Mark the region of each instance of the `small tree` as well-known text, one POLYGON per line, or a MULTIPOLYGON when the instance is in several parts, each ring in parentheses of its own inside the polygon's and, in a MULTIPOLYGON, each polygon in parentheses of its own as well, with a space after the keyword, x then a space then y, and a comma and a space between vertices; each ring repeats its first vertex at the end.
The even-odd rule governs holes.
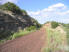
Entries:
POLYGON ((51 22, 52 29, 53 28, 55 28, 60 25, 59 24, 58 22, 53 22, 55 21, 51 22))

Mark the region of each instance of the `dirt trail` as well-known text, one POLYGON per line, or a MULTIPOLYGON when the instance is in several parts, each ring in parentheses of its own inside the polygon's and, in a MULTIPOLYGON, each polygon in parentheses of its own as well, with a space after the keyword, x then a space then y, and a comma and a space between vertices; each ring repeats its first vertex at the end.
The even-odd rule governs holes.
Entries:
POLYGON ((16 39, 8 42, 1 45, 0 46, 0 52, 41 52, 41 48, 43 47, 45 40, 45 35, 46 33, 44 28, 41 29, 35 32, 31 33, 30 34, 16 39))

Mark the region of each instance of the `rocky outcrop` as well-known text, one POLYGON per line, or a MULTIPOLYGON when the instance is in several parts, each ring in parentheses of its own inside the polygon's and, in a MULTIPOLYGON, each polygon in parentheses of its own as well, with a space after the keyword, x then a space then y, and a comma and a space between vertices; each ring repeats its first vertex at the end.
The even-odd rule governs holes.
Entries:
POLYGON ((28 15, 20 15, 13 13, 10 11, 6 11, 0 10, 0 34, 4 34, 5 36, 6 32, 10 31, 9 32, 9 33, 12 32, 10 33, 17 32, 19 30, 20 30, 32 25, 36 25, 37 27, 37 24, 33 18, 32 18, 28 15))

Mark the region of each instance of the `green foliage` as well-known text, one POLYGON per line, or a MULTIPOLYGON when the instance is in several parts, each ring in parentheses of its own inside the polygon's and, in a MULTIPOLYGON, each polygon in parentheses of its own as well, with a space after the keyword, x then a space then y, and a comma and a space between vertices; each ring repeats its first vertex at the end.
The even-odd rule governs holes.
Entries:
POLYGON ((36 28, 36 26, 31 26, 26 29, 29 31, 37 29, 36 28))
POLYGON ((39 21, 32 19, 35 21, 33 22, 34 24, 37 28, 41 28, 43 26, 39 23, 37 22, 39 21))
POLYGON ((24 30, 20 30, 20 31, 13 34, 12 39, 13 39, 26 35, 29 33, 33 32, 37 29, 36 26, 31 26, 29 27, 28 27, 24 30))
POLYGON ((28 15, 27 16, 27 12, 25 10, 21 10, 18 6, 13 3, 8 2, 8 3, 3 4, 5 5, 0 5, 0 9, 13 12, 15 14, 21 14, 19 15, 24 14, 23 16, 26 21, 27 21, 27 20, 31 22, 29 22, 30 26, 29 24, 30 27, 26 27, 28 28, 24 31, 19 32, 12 34, 10 30, 10 32, 7 30, 6 29, 4 34, 3 31, 1 35, 0 34, 0 39, 5 39, 3 40, 8 39, 14 39, 11 37, 17 38, 18 37, 23 36, 25 34, 29 33, 29 32, 37 29, 41 27, 41 23, 40 25, 36 20, 32 18, 28 15), (25 17, 25 15, 26 15, 26 16, 25 17), (27 17, 28 17, 28 18, 27 19, 27 17), (32 25, 34 26, 31 26, 32 25), (3 34, 3 35, 2 36, 2 34, 3 34), (12 36, 12 35, 13 35, 14 36, 12 36), (8 38, 7 39, 7 37, 8 37, 8 38))
POLYGON ((42 25, 38 23, 36 27, 37 27, 37 29, 41 28, 42 26, 42 25))
POLYGON ((64 27, 69 28, 69 24, 62 24, 64 27))
POLYGON ((9 3, 5 3, 5 4, 0 6, 0 9, 12 11, 14 13, 21 14, 22 13, 20 8, 13 3, 7 2, 9 3))
POLYGON ((28 27, 24 30, 20 30, 20 31, 13 34, 12 39, 13 39, 26 35, 29 33, 33 32, 37 29, 36 26, 31 26, 29 27, 28 27))
POLYGON ((51 22, 52 29, 53 28, 55 28, 60 25, 59 24, 58 22, 53 22, 55 21, 51 22))
MULTIPOLYGON (((20 30, 20 31, 13 34, 7 34, 7 37, 6 34, 3 33, 3 35, 0 35, 0 38, 4 38, 1 40, 0 41, 1 42, 5 42, 5 41, 14 39, 28 34, 29 33, 33 32, 37 29, 36 26, 32 26, 28 27, 24 30, 20 30)), ((8 32, 4 32, 6 33, 10 33, 9 30, 8 32)))
POLYGON ((21 10, 25 16, 26 14, 27 16, 27 12, 25 10, 21 10))
POLYGON ((26 35, 31 32, 26 30, 24 31, 22 30, 13 34, 12 39, 13 39, 26 35))
MULTIPOLYGON (((8 36, 9 37, 3 38, 1 41, 0 39, 0 43, 6 42, 7 40, 11 40, 22 36, 27 35, 27 34, 35 31, 36 30, 32 30, 30 31, 26 29, 27 30, 20 30, 20 31, 8 36)), ((4 37, 4 36, 3 35, 3 37, 4 37)))

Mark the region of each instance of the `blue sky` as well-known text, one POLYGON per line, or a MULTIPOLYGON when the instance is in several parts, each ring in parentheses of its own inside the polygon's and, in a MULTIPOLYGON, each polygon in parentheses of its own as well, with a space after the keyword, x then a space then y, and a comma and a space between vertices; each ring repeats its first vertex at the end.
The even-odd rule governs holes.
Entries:
POLYGON ((30 10, 35 11, 40 10, 46 8, 51 5, 58 3, 64 3, 65 5, 69 5, 69 0, 18 0, 18 1, 17 5, 21 7, 20 8, 27 10, 30 10))
POLYGON ((65 23, 69 23, 69 0, 0 0, 1 5, 2 4, 5 3, 9 1, 14 3, 20 7, 22 9, 26 10, 31 17, 35 18, 38 22, 42 24, 48 21, 55 21, 65 23))

